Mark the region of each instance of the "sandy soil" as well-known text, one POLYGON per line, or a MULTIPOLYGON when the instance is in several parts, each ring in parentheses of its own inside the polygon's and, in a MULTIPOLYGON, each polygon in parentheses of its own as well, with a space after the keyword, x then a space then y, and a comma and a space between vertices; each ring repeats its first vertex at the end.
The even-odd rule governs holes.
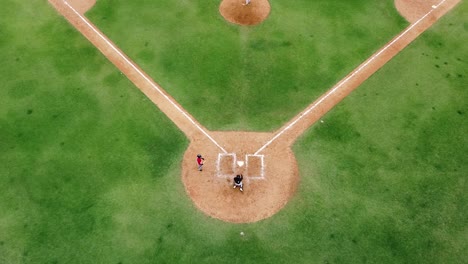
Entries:
MULTIPOLYGON (((94 4, 94 0, 75 0, 67 2, 63 0, 48 0, 53 6, 147 96, 187 135, 191 142, 184 156, 182 164, 182 180, 189 196, 197 208, 211 216, 225 221, 237 223, 255 222, 271 216, 283 208, 296 191, 299 180, 298 167, 290 147, 300 135, 375 72, 459 2, 461 0, 447 0, 432 11, 433 0, 427 1, 431 3, 430 11, 424 1, 396 0, 395 3, 402 14, 414 23, 388 43, 322 96, 277 131, 272 133, 236 132, 212 132, 203 127, 168 94, 120 50, 82 14, 94 4), (256 160, 252 160, 249 165, 229 167, 222 162, 218 163, 219 153, 236 153, 238 160, 246 161, 245 155, 257 153, 264 156, 264 167, 256 160), (237 173, 243 173, 245 177, 245 190, 242 194, 238 189, 232 189, 232 178, 237 173), (198 153, 203 154, 206 159, 204 171, 198 172, 195 159, 198 153), (263 167, 264 179, 252 179, 251 176, 257 176, 263 167), (227 170, 228 177, 221 177, 218 168, 223 171, 227 170)), ((245 7, 237 0, 222 0, 220 11, 224 17, 228 13, 238 20, 229 21, 240 24, 258 23, 267 17, 269 10, 268 0, 252 0, 252 6, 245 7), (251 11, 262 3, 268 3, 268 12, 263 9, 262 15, 254 18, 251 11), (229 11, 224 5, 236 3, 236 10, 229 11), (233 16, 240 10, 246 11, 244 15, 233 16)))

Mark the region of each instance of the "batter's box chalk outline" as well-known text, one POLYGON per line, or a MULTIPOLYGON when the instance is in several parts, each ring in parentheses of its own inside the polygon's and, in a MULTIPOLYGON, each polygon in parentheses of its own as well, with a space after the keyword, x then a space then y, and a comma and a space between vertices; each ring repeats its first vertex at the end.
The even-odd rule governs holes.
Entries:
POLYGON ((253 154, 249 154, 245 156, 246 160, 246 168, 247 174, 249 179, 254 180, 264 180, 265 178, 265 170, 264 155, 253 154), (249 159, 253 158, 251 157, 259 158, 260 160, 260 175, 251 175, 249 169, 249 159))
POLYGON ((217 163, 217 177, 224 178, 231 178, 235 172, 237 158, 235 153, 220 153, 218 154, 217 163), (224 156, 225 157, 227 156, 231 156, 232 158, 232 172, 228 174, 223 174, 221 171, 221 162, 224 156))

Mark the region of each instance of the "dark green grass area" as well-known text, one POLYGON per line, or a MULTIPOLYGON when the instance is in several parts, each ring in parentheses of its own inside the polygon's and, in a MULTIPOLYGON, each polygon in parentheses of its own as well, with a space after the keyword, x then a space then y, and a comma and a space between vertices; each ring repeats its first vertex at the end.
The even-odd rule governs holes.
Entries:
POLYGON ((171 217, 172 212, 181 206, 190 209, 188 198, 179 199, 184 192, 179 178, 181 158, 188 142, 178 129, 104 57, 66 22, 45 2, 6 1, 2 3, 0 23, 0 73, 2 80, 0 87, 0 263, 116 263, 152 245, 157 242, 157 237, 148 244, 143 243, 151 230, 156 231, 164 226, 157 223, 171 217))
POLYGON ((468 49, 463 40, 468 38, 468 33, 463 15, 468 11, 465 5, 460 6, 418 39, 326 116, 323 123, 315 125, 295 146, 301 168, 302 182, 294 204, 310 205, 302 220, 305 227, 312 218, 311 226, 318 227, 320 239, 309 239, 329 245, 324 250, 330 252, 342 251, 336 255, 332 253, 329 258, 330 263, 463 263, 468 259, 468 187, 467 183, 468 167, 467 107, 468 49))
MULTIPOLYGON (((467 38, 466 5, 460 6, 404 51, 325 117, 325 122, 313 127, 295 146, 302 179, 297 193, 279 214, 258 223, 234 225, 209 218, 195 208, 185 192, 180 179, 181 158, 188 142, 178 129, 95 49, 44 2, 7 0, 0 11, 0 74, 2 78, 0 85, 0 263, 280 263, 463 263, 467 258, 467 153, 467 100, 466 85, 468 52, 463 40, 467 38)), ((245 121, 252 116, 243 113, 245 121)))
POLYGON ((213 130, 238 130, 269 131, 279 127, 298 113, 404 28, 408 24, 396 13, 392 1, 272 1, 270 17, 261 24, 249 27, 234 25, 224 20, 218 10, 220 1, 143 1, 118 1, 102 0, 87 15, 95 23, 167 91, 204 125, 213 130))

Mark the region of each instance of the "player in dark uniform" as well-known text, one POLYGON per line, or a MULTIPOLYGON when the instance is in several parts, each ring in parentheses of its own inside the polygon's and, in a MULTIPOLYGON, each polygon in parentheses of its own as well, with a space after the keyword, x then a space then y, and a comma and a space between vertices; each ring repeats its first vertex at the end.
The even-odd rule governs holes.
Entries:
POLYGON ((243 184, 242 179, 243 181, 243 175, 241 174, 234 176, 234 183, 233 188, 240 187, 240 191, 243 192, 243 184))

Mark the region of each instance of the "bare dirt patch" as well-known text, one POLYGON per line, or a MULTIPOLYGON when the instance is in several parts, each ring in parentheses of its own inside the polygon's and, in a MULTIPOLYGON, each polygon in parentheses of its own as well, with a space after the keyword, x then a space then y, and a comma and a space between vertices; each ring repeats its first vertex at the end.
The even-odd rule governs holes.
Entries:
POLYGON ((253 25, 258 24, 265 20, 268 16, 271 8, 268 0, 253 0, 247 5, 245 4, 245 0, 223 0, 220 5, 219 10, 222 16, 229 22, 241 25, 253 25))

